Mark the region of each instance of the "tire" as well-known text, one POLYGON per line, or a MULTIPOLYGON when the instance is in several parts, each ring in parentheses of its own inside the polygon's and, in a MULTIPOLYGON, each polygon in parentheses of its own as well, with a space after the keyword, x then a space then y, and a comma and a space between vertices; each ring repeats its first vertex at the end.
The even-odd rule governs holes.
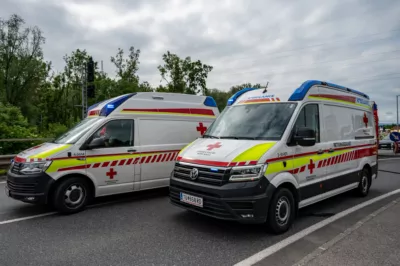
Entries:
POLYGON ((283 188, 278 188, 271 200, 270 206, 268 212, 267 222, 267 226, 270 231, 275 234, 281 234, 289 230, 294 220, 295 216, 295 202, 294 197, 292 193, 289 189, 283 188))
POLYGON ((71 214, 79 212, 85 209, 88 203, 91 198, 91 194, 90 187, 87 181, 82 178, 76 177, 72 177, 62 181, 56 188, 54 194, 53 200, 53 204, 57 211, 64 214, 71 214))
POLYGON ((365 197, 368 195, 371 184, 371 175, 370 171, 366 168, 362 168, 364 169, 360 172, 360 178, 359 185, 356 190, 356 194, 361 197, 365 197))

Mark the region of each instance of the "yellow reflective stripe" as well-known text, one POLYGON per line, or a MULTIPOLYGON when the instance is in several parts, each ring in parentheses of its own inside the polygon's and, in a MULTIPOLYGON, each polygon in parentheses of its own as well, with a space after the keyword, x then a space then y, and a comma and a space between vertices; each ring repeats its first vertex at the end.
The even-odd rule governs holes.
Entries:
POLYGON ((182 154, 184 151, 185 150, 195 141, 192 141, 192 142, 188 144, 180 150, 179 154, 178 155, 182 154))
POLYGON ((45 159, 59 152, 71 147, 73 145, 71 144, 66 144, 49 150, 47 150, 45 151, 35 155, 29 156, 29 160, 30 159, 38 158, 45 159))
POLYGON ((270 149, 277 143, 275 142, 270 142, 268 143, 264 143, 256 145, 253 147, 247 150, 236 157, 234 158, 232 162, 251 161, 257 161, 270 149))
POLYGON ((344 104, 359 106, 369 109, 372 109, 372 107, 368 105, 356 103, 352 103, 347 101, 345 101, 334 99, 322 97, 314 96, 308 96, 309 99, 323 100, 326 101, 336 102, 344 104))
POLYGON ((307 165, 310 163, 310 159, 312 159, 316 165, 315 169, 316 168, 319 161, 320 161, 344 154, 356 150, 354 149, 348 149, 344 150, 336 151, 332 153, 325 153, 320 155, 316 154, 312 155, 306 155, 298 158, 268 163, 268 166, 265 175, 269 174, 273 174, 281 172, 289 171, 299 167, 307 165), (283 162, 284 161, 288 164, 284 168, 283 162))

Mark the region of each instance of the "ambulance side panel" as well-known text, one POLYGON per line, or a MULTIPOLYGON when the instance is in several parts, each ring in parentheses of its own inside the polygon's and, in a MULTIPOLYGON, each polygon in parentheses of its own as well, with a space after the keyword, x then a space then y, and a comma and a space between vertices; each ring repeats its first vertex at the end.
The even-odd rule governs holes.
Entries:
POLYGON ((158 152, 150 158, 143 161, 148 163, 141 163, 138 173, 140 174, 140 190, 169 186, 170 175, 174 167, 175 160, 181 149, 201 135, 197 129, 201 122, 206 128, 213 122, 203 118, 194 118, 176 117, 170 116, 169 118, 151 117, 141 117, 138 121, 139 146, 137 148, 144 157, 147 153, 158 152))

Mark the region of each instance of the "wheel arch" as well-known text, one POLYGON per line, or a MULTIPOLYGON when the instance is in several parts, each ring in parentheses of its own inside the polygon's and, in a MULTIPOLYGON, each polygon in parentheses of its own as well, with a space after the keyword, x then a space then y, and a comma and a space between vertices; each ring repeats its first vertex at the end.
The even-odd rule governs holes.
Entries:
POLYGON ((96 188, 95 184, 92 179, 85 175, 81 173, 69 173, 57 179, 50 187, 49 192, 47 196, 47 203, 53 197, 56 187, 65 180, 69 178, 76 177, 82 178, 83 179, 87 181, 90 187, 91 196, 94 197, 96 196, 96 188))

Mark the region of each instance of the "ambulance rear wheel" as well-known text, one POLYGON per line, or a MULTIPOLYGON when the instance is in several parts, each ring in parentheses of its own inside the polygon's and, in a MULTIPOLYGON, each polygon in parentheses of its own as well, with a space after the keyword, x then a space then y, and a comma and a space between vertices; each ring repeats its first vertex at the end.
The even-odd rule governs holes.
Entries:
POLYGON ((56 188, 54 195, 54 207, 60 212, 66 214, 70 214, 79 212, 85 209, 90 197, 90 187, 88 183, 84 179, 77 177, 72 177, 62 181, 56 188))
POLYGON ((356 192, 358 195, 359 196, 364 197, 368 195, 371 184, 371 174, 368 168, 363 168, 363 169, 360 173, 360 178, 359 185, 356 190, 356 192))
POLYGON ((293 222, 295 215, 295 202, 294 197, 292 193, 289 189, 285 188, 278 188, 271 200, 270 206, 268 211, 267 226, 270 231, 275 234, 281 234, 285 232, 289 229, 293 222))

